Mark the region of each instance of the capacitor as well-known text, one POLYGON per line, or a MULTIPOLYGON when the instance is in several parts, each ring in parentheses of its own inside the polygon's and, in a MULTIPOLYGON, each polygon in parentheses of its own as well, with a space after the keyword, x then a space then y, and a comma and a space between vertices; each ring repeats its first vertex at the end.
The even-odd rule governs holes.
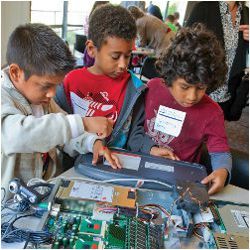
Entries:
POLYGON ((69 243, 70 248, 73 249, 74 245, 74 239, 72 238, 70 238, 69 243))
POLYGON ((60 245, 62 242, 63 237, 61 236, 60 235, 57 239, 57 240, 59 243, 60 245))
POLYGON ((59 248, 60 245, 58 241, 55 241, 53 245, 53 249, 59 249, 59 248))
POLYGON ((76 223, 79 224, 80 224, 81 218, 82 217, 78 216, 76 218, 76 223))
POLYGON ((77 224, 73 224, 72 229, 72 231, 76 233, 78 230, 78 225, 77 224))
POLYGON ((65 249, 68 244, 68 238, 64 237, 62 241, 64 248, 65 246, 65 249))
POLYGON ((73 232, 71 233, 71 237, 73 237, 77 235, 75 234, 77 233, 73 232))
POLYGON ((61 227, 61 231, 62 233, 66 232, 67 228, 67 222, 63 222, 62 226, 61 227))

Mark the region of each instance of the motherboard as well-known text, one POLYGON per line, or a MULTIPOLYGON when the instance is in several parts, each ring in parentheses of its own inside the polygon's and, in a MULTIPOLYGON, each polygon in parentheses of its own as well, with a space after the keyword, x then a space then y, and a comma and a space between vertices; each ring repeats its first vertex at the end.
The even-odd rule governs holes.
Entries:
POLYGON ((228 202, 209 200, 205 189, 203 185, 183 181, 171 191, 150 190, 133 187, 112 185, 102 182, 95 182, 81 179, 73 180, 58 179, 53 186, 43 183, 34 185, 44 188, 49 187, 50 195, 47 199, 35 204, 30 204, 25 196, 21 199, 10 200, 3 204, 1 229, 2 243, 24 242, 24 248, 35 249, 158 249, 166 248, 185 249, 214 249, 218 248, 231 249, 249 249, 249 211, 248 204, 236 204, 228 202), (20 219, 27 219, 26 226, 33 217, 39 218, 39 225, 34 229, 15 222, 20 219))
POLYGON ((136 197, 137 199, 136 189, 125 187, 112 187, 103 185, 86 183, 72 182, 68 187, 59 189, 54 203, 44 226, 43 230, 50 232, 52 236, 50 243, 38 247, 41 248, 52 248, 57 249, 61 248, 88 249, 104 248, 109 249, 119 248, 120 249, 142 248, 149 249, 156 249, 163 248, 164 232, 164 225, 163 220, 159 219, 159 213, 155 214, 148 210, 136 207, 136 197), (157 221, 152 220, 154 216, 157 217, 157 221), (84 190, 89 192, 85 194, 84 190))

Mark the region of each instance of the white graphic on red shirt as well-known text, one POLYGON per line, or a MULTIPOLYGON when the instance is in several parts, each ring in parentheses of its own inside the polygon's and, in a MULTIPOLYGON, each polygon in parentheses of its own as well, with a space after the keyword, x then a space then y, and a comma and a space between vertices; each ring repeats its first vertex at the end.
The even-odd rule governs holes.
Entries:
POLYGON ((104 99, 108 102, 109 101, 108 94, 107 92, 100 92, 100 93, 104 99))
POLYGON ((117 108, 114 101, 110 101, 108 98, 108 93, 106 92, 102 92, 93 94, 89 92, 85 98, 80 92, 78 96, 75 92, 70 92, 70 96, 73 109, 74 113, 77 113, 83 116, 99 116, 106 117, 115 121, 117 120, 118 116, 117 108))
POLYGON ((176 137, 167 134, 160 131, 154 130, 155 120, 156 120, 157 110, 154 110, 155 115, 153 118, 149 119, 146 120, 146 122, 148 130, 146 133, 148 135, 149 135, 158 146, 167 148, 173 151, 173 150, 169 145, 169 143, 176 137))

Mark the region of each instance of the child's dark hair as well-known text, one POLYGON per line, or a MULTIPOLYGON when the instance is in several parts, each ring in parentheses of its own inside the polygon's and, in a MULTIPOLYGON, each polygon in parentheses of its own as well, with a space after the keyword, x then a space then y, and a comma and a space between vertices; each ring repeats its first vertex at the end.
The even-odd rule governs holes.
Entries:
POLYGON ((136 26, 135 21, 131 14, 130 14, 128 10, 121 6, 117 6, 110 4, 105 4, 95 9, 90 18, 89 25, 88 35, 88 39, 92 40, 95 46, 100 50, 101 45, 105 42, 107 37, 116 37, 124 39, 128 41, 136 38, 136 26))
POLYGON ((173 82, 178 78, 183 78, 187 83, 192 84, 201 83, 207 85, 207 89, 208 93, 214 90, 224 83, 227 70, 224 51, 221 45, 214 34, 206 29, 204 25, 200 24, 196 24, 190 28, 182 28, 177 34, 167 49, 156 62, 156 67, 160 74, 165 80, 167 85, 171 86, 173 82))
POLYGON ((90 13, 89 16, 91 16, 91 15, 95 9, 101 6, 102 5, 107 4, 110 2, 108 1, 95 1, 92 8, 90 13))
POLYGON ((46 75, 62 75, 67 73, 74 68, 75 60, 69 49, 63 40, 49 27, 43 24, 36 24, 27 24, 18 26, 12 33, 9 39, 7 49, 6 57, 8 65, 14 63, 18 65, 24 72, 26 81, 31 75, 37 75, 41 76, 46 75))
POLYGON ((175 19, 174 15, 168 15, 167 18, 169 21, 169 22, 173 23, 175 19))

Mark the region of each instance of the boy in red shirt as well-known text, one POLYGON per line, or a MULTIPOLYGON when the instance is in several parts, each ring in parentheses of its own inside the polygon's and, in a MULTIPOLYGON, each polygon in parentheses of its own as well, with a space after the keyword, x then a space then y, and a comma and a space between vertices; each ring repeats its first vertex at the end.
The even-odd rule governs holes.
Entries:
POLYGON ((192 29, 188 28, 179 31, 169 47, 157 62, 156 65, 163 79, 157 78, 150 80, 148 84, 148 91, 146 97, 145 112, 146 110, 145 129, 147 132, 159 146, 166 147, 172 150, 181 160, 199 163, 201 150, 203 143, 207 146, 211 161, 213 172, 204 179, 202 183, 207 184, 211 182, 211 186, 209 190, 209 194, 216 193, 222 189, 231 171, 232 165, 231 154, 230 154, 225 131, 223 113, 219 105, 205 94, 206 91, 210 91, 214 89, 224 82, 226 68, 223 51, 214 35, 205 30, 203 26, 197 26, 192 29))
MULTIPOLYGON (((174 155, 170 150, 163 148, 159 148, 144 131, 144 93, 146 86, 131 72, 127 70, 133 46, 136 36, 136 26, 135 21, 129 12, 124 7, 107 4, 96 9, 92 14, 89 22, 88 39, 86 43, 86 47, 89 55, 95 59, 94 65, 88 68, 85 67, 71 71, 66 77, 64 81, 63 88, 57 90, 57 95, 56 100, 61 107, 69 112, 78 113, 84 116, 104 116, 114 121, 114 128, 110 137, 104 142, 100 140, 94 144, 93 151, 93 164, 96 163, 104 144, 110 147, 114 147, 123 148, 135 152, 142 152, 165 157, 176 159, 174 155), (65 92, 67 100, 63 102, 63 96, 65 92), (67 103, 71 104, 68 107, 67 103)), ((113 162, 113 168, 119 167, 117 162, 113 162)), ((113 155, 106 149, 106 154, 113 155)))

